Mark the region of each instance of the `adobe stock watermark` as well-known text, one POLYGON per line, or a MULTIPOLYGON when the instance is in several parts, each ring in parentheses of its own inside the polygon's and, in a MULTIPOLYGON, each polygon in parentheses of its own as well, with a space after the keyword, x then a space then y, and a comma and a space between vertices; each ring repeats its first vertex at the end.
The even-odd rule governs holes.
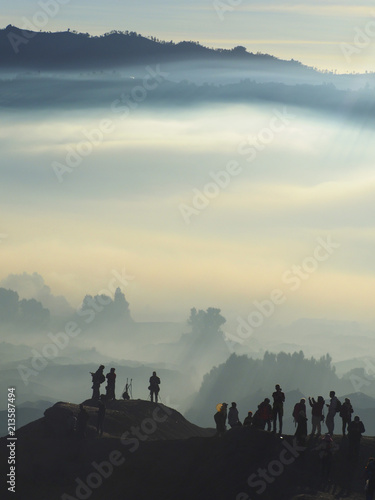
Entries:
MULTIPOLYGON (((223 170, 209 172, 211 180, 204 185, 201 189, 195 188, 191 191, 193 195, 190 203, 180 203, 178 208, 185 223, 189 226, 192 216, 197 216, 210 205, 211 201, 219 196, 221 192, 229 186, 233 178, 237 177, 243 172, 243 168, 237 160, 230 160, 223 170)), ((252 163, 256 158, 260 152, 264 151, 269 144, 275 139, 276 135, 284 131, 292 122, 296 117, 288 112, 285 106, 282 111, 275 109, 267 127, 262 128, 256 136, 250 136, 239 143, 237 147, 237 154, 245 159, 248 163, 252 163)))
MULTIPOLYGON (((108 460, 102 461, 101 463, 91 462, 92 470, 83 481, 80 477, 75 479, 76 486, 74 496, 65 493, 61 496, 61 500, 86 500, 90 498, 93 492, 102 486, 104 480, 108 479, 116 469, 125 463, 126 459, 122 451, 118 450, 113 450, 109 455, 108 460)), ((139 426, 132 426, 129 431, 125 431, 120 438, 120 443, 127 448, 128 453, 133 453, 137 451, 141 442, 145 441, 158 430, 158 425, 167 421, 167 420, 173 412, 166 406, 157 405, 153 410, 151 416, 144 418, 139 426)))
POLYGON ((69 344, 71 340, 79 336, 89 324, 91 324, 100 313, 112 302, 111 295, 113 296, 118 285, 128 286, 130 280, 135 278, 126 274, 124 268, 120 274, 117 270, 112 270, 113 277, 109 282, 106 288, 99 291, 96 300, 93 296, 87 300, 84 308, 77 310, 76 314, 80 318, 84 318, 84 325, 81 320, 73 321, 69 321, 64 325, 64 329, 56 334, 52 333, 46 334, 50 341, 43 346, 39 351, 35 348, 31 349, 31 358, 28 365, 23 364, 19 364, 17 368, 19 374, 26 387, 29 383, 29 378, 38 376, 48 365, 53 360, 58 357, 61 353, 69 344))
MULTIPOLYGON (((82 128, 82 141, 73 146, 72 144, 65 147, 66 153, 64 162, 53 161, 51 166, 59 183, 62 183, 65 175, 71 173, 80 166, 85 159, 93 153, 94 149, 99 147, 104 141, 106 136, 114 132, 116 128, 115 122, 111 119, 107 118, 100 121, 97 127, 87 130, 82 128)), ((113 101, 110 106, 111 113, 119 114, 122 119, 126 118, 146 100, 150 92, 158 88, 165 80, 169 73, 162 71, 158 63, 154 69, 149 66, 146 67, 146 74, 142 79, 140 84, 133 86, 129 92, 121 94, 120 98, 113 101)))
POLYGON ((62 5, 68 4, 72 0, 39 0, 37 3, 40 9, 35 12, 31 20, 26 17, 22 17, 22 36, 17 33, 11 32, 6 35, 16 55, 20 52, 20 47, 28 44, 30 40, 36 36, 38 31, 46 26, 48 22, 59 14, 62 5))
MULTIPOLYGON (((250 488, 255 489, 255 493, 259 495, 263 494, 266 490, 268 485, 273 483, 280 475, 282 475, 286 467, 294 463, 296 459, 300 456, 300 453, 306 450, 306 447, 298 445, 296 437, 295 439, 294 437, 292 446, 286 439, 281 442, 284 448, 280 453, 277 459, 271 461, 266 468, 259 467, 256 473, 251 474, 248 478, 247 482, 250 488)), ((236 500, 250 500, 251 497, 246 492, 241 492, 236 496, 236 500)))
POLYGON ((237 7, 243 3, 243 0, 214 0, 212 4, 220 20, 223 21, 225 17, 225 13, 230 12, 231 12, 237 7))
POLYGON ((358 27, 358 26, 354 28, 354 35, 352 43, 341 42, 340 47, 341 51, 345 58, 347 63, 352 63, 352 55, 357 55, 370 46, 373 42, 375 38, 375 11, 372 11, 370 14, 373 19, 368 21, 363 28, 358 27))
POLYGON ((309 279, 311 275, 317 271, 321 263, 327 261, 337 249, 341 247, 340 243, 332 241, 331 236, 329 235, 324 238, 319 236, 316 241, 318 243, 311 255, 306 257, 299 265, 294 265, 283 273, 281 278, 283 283, 288 286, 288 290, 284 290, 280 288, 273 289, 267 298, 261 301, 253 301, 254 308, 248 315, 246 319, 240 316, 237 317, 237 325, 236 335, 226 333, 225 340, 236 342, 241 344, 252 335, 255 330, 263 325, 265 321, 275 313, 277 307, 286 302, 288 291, 295 292, 300 288, 303 282, 309 279))

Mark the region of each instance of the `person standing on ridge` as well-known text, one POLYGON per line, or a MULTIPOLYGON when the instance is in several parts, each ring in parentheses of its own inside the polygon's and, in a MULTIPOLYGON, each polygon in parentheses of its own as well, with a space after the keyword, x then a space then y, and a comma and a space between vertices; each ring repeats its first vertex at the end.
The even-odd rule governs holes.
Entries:
POLYGON ((105 377, 103 371, 105 367, 104 365, 100 365, 98 369, 95 373, 91 372, 90 372, 92 376, 92 388, 93 390, 92 399, 97 400, 99 400, 100 396, 100 385, 105 381, 105 377))
POLYGON ((111 368, 109 373, 107 373, 106 378, 107 378, 106 395, 107 400, 115 400, 115 385, 116 377, 115 368, 111 368))
POLYGON ((308 398, 310 406, 312 407, 312 426, 311 437, 315 436, 315 430, 317 430, 317 437, 321 436, 321 423, 324 419, 323 411, 324 405, 324 399, 322 396, 318 396, 318 400, 316 402, 315 399, 310 397, 308 398))
POLYGON ((154 371, 152 376, 150 377, 149 382, 149 387, 151 399, 151 402, 155 401, 154 400, 154 395, 156 404, 158 401, 158 395, 160 390, 160 386, 159 388, 161 382, 155 371, 154 371))
POLYGON ((262 422, 262 429, 266 429, 265 428, 267 424, 267 431, 269 432, 271 431, 272 409, 269 398, 265 398, 263 402, 258 405, 258 408, 259 416, 262 422))
POLYGON ((349 398, 345 398, 345 400, 341 407, 340 414, 341 419, 342 417, 342 431, 344 437, 346 434, 346 428, 347 426, 348 428, 352 418, 353 408, 352 406, 349 398))
POLYGON ((230 409, 229 407, 228 418, 228 424, 229 424, 231 428, 236 426, 240 426, 242 425, 240 421, 239 420, 239 414, 236 403, 234 402, 232 402, 230 409))
POLYGON ((293 416, 297 424, 297 428, 295 434, 298 444, 304 444, 307 436, 307 426, 306 407, 306 403, 305 398, 302 398, 299 403, 296 404, 294 409, 293 416))
POLYGON ((328 433, 332 436, 333 436, 334 426, 334 418, 338 408, 340 404, 336 396, 335 395, 335 391, 330 391, 329 395, 331 399, 329 404, 328 405, 327 403, 328 411, 326 419, 326 424, 328 431, 328 433))
POLYGON ((281 435, 282 431, 283 417, 283 405, 285 401, 285 395, 282 390, 278 383, 275 387, 276 391, 272 394, 273 400, 273 432, 276 433, 276 422, 278 417, 279 425, 279 434, 281 435))

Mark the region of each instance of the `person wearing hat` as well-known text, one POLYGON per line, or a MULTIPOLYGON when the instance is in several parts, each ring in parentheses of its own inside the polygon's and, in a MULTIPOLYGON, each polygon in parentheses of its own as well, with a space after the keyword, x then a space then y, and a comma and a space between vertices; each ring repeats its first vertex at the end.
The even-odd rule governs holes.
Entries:
POLYGON ((278 418, 279 424, 279 434, 281 435, 282 431, 283 419, 283 405, 285 401, 285 395, 282 390, 279 384, 275 384, 275 391, 272 395, 273 399, 273 407, 272 411, 273 415, 273 432, 276 433, 276 423, 278 418))

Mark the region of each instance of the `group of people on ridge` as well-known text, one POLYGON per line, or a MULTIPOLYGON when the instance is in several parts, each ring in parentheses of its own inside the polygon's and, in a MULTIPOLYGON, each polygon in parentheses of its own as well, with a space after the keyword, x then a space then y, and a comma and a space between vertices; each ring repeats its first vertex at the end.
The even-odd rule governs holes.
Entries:
POLYGON ((90 372, 92 377, 92 390, 93 388, 92 399, 95 400, 100 400, 100 385, 107 379, 106 393, 105 398, 107 400, 112 400, 116 399, 115 396, 115 387, 116 377, 115 368, 111 368, 109 373, 104 376, 104 371, 105 365, 100 365, 96 372, 90 372))
MULTIPOLYGON (((221 435, 225 432, 227 419, 230 427, 241 425, 247 426, 251 425, 261 429, 276 433, 278 427, 278 434, 282 435, 285 395, 278 383, 272 395, 273 402, 272 406, 270 399, 266 397, 258 406, 258 408, 254 415, 250 410, 242 425, 239 419, 237 406, 235 401, 227 413, 227 403, 218 404, 218 410, 214 417, 217 430, 217 435, 221 435)), ((353 408, 349 399, 345 397, 345 402, 341 404, 336 396, 334 391, 330 391, 330 400, 327 405, 324 399, 321 395, 316 400, 312 397, 307 398, 311 409, 311 418, 312 428, 310 436, 312 437, 316 434, 318 438, 322 433, 321 424, 325 421, 328 433, 332 438, 334 430, 334 419, 338 412, 342 420, 342 432, 343 436, 348 435, 350 445, 354 450, 358 447, 361 436, 365 431, 364 426, 357 415, 352 421, 353 408), (324 408, 327 407, 327 416, 324 415, 324 408)), ((307 416, 306 401, 303 397, 295 406, 292 414, 296 427, 295 435, 298 441, 302 443, 308 436, 307 425, 308 420, 307 416)))
MULTIPOLYGON (((111 368, 109 373, 105 375, 104 374, 105 365, 100 365, 96 372, 90 372, 92 377, 92 399, 95 400, 105 399, 106 401, 115 400, 115 387, 116 377, 115 368, 111 368), (100 394, 100 386, 107 379, 106 393, 102 399, 100 394)), ((157 403, 160 390, 160 379, 154 371, 149 380, 149 388, 151 402, 155 401, 157 403)), ((127 400, 130 399, 128 391, 128 384, 126 384, 124 393, 122 395, 123 399, 127 400)))
MULTIPOLYGON (((92 377, 92 400, 98 401, 97 426, 97 432, 100 437, 103 433, 103 425, 105 417, 106 407, 106 401, 116 400, 115 391, 116 375, 115 368, 111 368, 109 372, 105 376, 104 373, 105 365, 100 365, 96 372, 90 372, 92 377), (107 379, 106 394, 100 394, 100 387, 107 379)), ((87 423, 89 419, 89 415, 81 403, 77 417, 73 418, 69 425, 72 433, 76 433, 78 438, 85 438, 87 423)), ((154 371, 149 380, 149 388, 151 402, 158 403, 158 398, 160 390, 160 379, 154 371)), ((123 399, 128 400, 130 399, 129 393, 131 385, 127 383, 124 391, 122 395, 123 399)))

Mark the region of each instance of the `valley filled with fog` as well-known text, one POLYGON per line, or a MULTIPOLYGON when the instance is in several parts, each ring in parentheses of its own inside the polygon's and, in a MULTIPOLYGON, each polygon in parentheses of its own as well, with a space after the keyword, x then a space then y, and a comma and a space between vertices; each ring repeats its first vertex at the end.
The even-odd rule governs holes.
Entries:
POLYGON ((328 395, 333 388, 340 397, 349 396, 371 434, 375 411, 375 357, 375 329, 373 306, 375 240, 373 226, 375 179, 373 171, 374 144, 374 75, 336 75, 265 57, 252 61, 234 58, 223 63, 214 58, 180 61, 152 59, 143 64, 79 69, 2 68, 0 73, 1 109, 6 127, 1 127, 3 212, 0 223, 0 254, 3 266, 0 278, 1 389, 17 386, 18 404, 25 404, 25 419, 57 401, 81 402, 91 395, 91 375, 100 364, 117 369, 116 397, 120 398, 127 380, 133 380, 133 399, 148 399, 148 379, 155 369, 161 379, 161 399, 198 425, 212 426, 216 403, 237 401, 242 419, 281 383, 290 407, 302 397, 328 395))

